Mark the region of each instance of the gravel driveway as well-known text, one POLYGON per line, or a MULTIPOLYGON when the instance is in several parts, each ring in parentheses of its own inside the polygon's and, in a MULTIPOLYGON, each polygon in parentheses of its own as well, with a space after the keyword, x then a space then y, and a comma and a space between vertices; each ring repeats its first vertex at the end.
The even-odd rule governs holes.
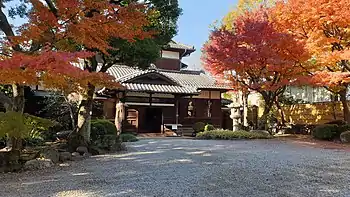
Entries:
POLYGON ((276 196, 308 196, 312 197, 327 196, 333 197, 340 196, 350 196, 350 152, 303 147, 276 140, 264 141, 205 141, 182 139, 148 139, 128 144, 129 152, 124 154, 116 154, 93 157, 83 161, 71 163, 67 167, 63 166, 40 172, 28 172, 17 174, 0 174, 0 195, 5 197, 30 196, 36 197, 43 196, 90 196, 95 197, 126 196, 135 197, 140 196, 165 197, 196 196, 200 197, 241 196, 250 196, 254 197, 263 196, 269 197, 276 196))

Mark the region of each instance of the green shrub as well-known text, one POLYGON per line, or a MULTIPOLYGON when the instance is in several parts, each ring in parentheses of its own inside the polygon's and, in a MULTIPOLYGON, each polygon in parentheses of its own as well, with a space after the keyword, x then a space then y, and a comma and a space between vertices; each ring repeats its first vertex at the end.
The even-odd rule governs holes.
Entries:
POLYGON ((99 119, 91 121, 91 132, 90 136, 92 141, 98 140, 102 137, 106 135, 117 135, 117 130, 115 126, 111 121, 102 119, 99 119))
POLYGON ((121 141, 124 142, 134 142, 138 141, 138 140, 135 135, 134 135, 130 133, 122 133, 120 136, 121 141))
POLYGON ((202 122, 198 122, 193 125, 193 129, 195 133, 203 132, 205 128, 206 124, 202 122))
POLYGON ((117 130, 114 124, 110 121, 101 119, 99 119, 91 121, 91 132, 90 136, 92 144, 100 148, 105 149, 111 150, 117 143, 119 143, 117 136, 117 130))
POLYGON ((210 131, 215 130, 215 127, 213 125, 209 124, 207 124, 204 129, 204 131, 210 131))
POLYGON ((30 128, 26 126, 25 121, 23 114, 16 112, 10 112, 2 113, 1 111, 0 116, 0 137, 6 137, 22 139, 29 137, 30 133, 30 128))
POLYGON ((10 137, 22 139, 33 138, 44 138, 41 136, 42 132, 43 132, 48 130, 55 125, 55 122, 51 121, 50 120, 38 117, 27 114, 23 114, 18 112, 7 112, 5 113, 1 112, 0 115, 0 138, 3 137, 10 137))
POLYGON ((341 133, 340 134, 346 131, 350 131, 350 124, 346 124, 344 125, 340 125, 339 128, 339 132, 337 133, 341 133))
POLYGON ((347 123, 343 120, 335 120, 325 123, 326 124, 336 125, 341 126, 339 125, 344 125, 347 123))
POLYGON ((324 140, 331 140, 336 138, 339 132, 339 128, 338 125, 333 124, 326 124, 322 125, 318 125, 317 127, 315 127, 312 133, 313 137, 317 139, 324 140))
POLYGON ((55 140, 55 132, 54 127, 58 127, 59 124, 50 120, 43 118, 42 118, 27 114, 24 114, 25 122, 26 127, 30 129, 30 131, 29 135, 25 140, 27 145, 31 146, 35 146, 44 144, 45 141, 51 141, 55 140))
POLYGON ((270 139, 274 137, 270 135, 262 133, 258 133, 243 131, 238 131, 220 130, 214 130, 210 131, 206 131, 198 133, 196 137, 199 139, 217 139, 224 140, 243 139, 270 139))

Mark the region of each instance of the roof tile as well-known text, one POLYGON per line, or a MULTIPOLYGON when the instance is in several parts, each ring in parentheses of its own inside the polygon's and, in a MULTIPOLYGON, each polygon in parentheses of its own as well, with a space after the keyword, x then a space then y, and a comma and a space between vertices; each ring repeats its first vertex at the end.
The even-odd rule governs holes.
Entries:
POLYGON ((214 79, 202 72, 198 71, 173 71, 156 69, 143 70, 126 66, 119 65, 115 65, 108 70, 108 73, 115 77, 117 81, 121 82, 128 90, 133 91, 152 91, 156 92, 185 93, 197 93, 201 89, 230 89, 230 87, 223 85, 218 84, 214 79), (131 79, 152 72, 160 74, 168 78, 173 81, 179 85, 167 85, 145 84, 136 84, 126 82, 131 79))

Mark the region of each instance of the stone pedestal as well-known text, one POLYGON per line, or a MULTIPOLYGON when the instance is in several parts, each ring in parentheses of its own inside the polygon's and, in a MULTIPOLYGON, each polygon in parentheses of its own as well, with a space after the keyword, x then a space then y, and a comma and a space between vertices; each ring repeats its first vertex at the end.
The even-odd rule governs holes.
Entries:
POLYGON ((240 119, 242 118, 241 115, 240 109, 241 107, 240 105, 236 105, 233 103, 232 103, 226 107, 229 107, 231 112, 230 118, 233 120, 233 131, 239 131, 241 129, 240 126, 240 119))

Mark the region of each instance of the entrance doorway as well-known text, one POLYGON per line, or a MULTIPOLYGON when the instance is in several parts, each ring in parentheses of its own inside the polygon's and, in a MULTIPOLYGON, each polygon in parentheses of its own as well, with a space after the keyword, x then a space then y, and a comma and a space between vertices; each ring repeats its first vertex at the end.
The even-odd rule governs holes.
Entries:
POLYGON ((160 108, 146 108, 144 116, 143 127, 144 132, 151 133, 161 133, 162 117, 162 109, 160 108))

